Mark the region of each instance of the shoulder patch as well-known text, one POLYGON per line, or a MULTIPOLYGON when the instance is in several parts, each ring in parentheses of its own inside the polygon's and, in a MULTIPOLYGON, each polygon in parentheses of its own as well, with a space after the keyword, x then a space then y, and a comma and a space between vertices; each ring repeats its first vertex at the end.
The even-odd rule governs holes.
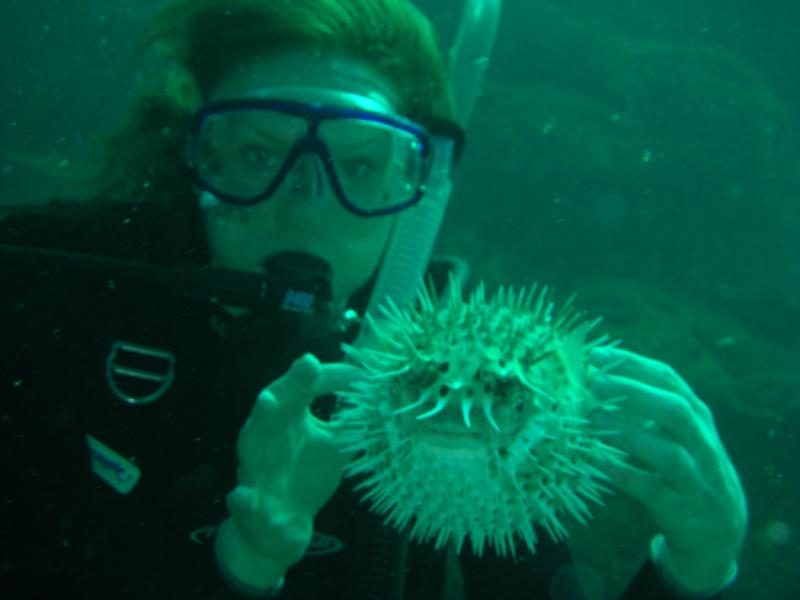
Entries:
POLYGON ((93 472, 120 494, 125 495, 131 492, 138 482, 142 472, 137 466, 91 435, 86 434, 86 438, 91 467, 93 472))

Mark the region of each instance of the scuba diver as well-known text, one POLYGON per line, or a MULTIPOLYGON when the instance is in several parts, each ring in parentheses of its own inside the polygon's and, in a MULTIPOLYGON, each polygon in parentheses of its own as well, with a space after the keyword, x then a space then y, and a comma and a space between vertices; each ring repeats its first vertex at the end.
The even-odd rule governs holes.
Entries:
MULTIPOLYGON (((535 555, 515 558, 437 551, 387 527, 358 500, 351 481, 342 479, 346 458, 335 446, 334 396, 362 375, 342 360, 341 344, 359 338, 364 318, 387 298, 399 303, 410 301, 424 276, 444 290, 450 275, 467 278, 462 261, 430 257, 450 190, 450 170, 463 151, 465 125, 496 28, 499 2, 469 0, 447 74, 431 23, 407 0, 172 0, 155 14, 142 44, 165 58, 164 77, 138 99, 127 123, 112 135, 90 199, 5 208, 0 221, 3 267, 3 472, 5 477, 3 582, 7 597, 140 598, 236 597, 430 599, 579 598, 577 581, 569 596, 552 588, 571 561, 567 545, 542 541, 535 555)), ((743 492, 705 406, 667 365, 617 349, 599 348, 591 357, 596 364, 616 364, 593 384, 597 394, 628 397, 636 418, 658 421, 661 432, 638 432, 627 426, 625 410, 611 424, 622 432, 616 443, 650 469, 618 467, 611 479, 648 509, 661 530, 623 598, 714 598, 733 581, 747 520, 743 492)))

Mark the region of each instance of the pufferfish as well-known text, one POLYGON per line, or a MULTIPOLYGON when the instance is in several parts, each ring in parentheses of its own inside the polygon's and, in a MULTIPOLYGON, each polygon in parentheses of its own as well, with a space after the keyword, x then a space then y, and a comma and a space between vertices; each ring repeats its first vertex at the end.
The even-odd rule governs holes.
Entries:
POLYGON ((421 542, 433 541, 437 548, 452 544, 459 553, 468 537, 475 553, 481 556, 488 543, 498 555, 516 555, 518 541, 535 553, 538 528, 544 528, 554 541, 566 539, 565 514, 586 525, 591 516, 590 503, 601 504, 610 478, 601 470, 604 464, 625 462, 625 453, 600 440, 609 432, 593 429, 587 416, 594 410, 617 411, 620 399, 601 400, 587 389, 587 356, 591 349, 608 341, 606 335, 587 342, 587 336, 600 320, 588 321, 572 307, 572 298, 557 312, 547 289, 501 289, 489 299, 482 284, 464 301, 459 283, 451 278, 450 291, 439 300, 430 289, 423 288, 414 307, 401 308, 390 302, 384 305, 381 318, 368 320, 375 344, 343 347, 350 361, 366 370, 367 377, 340 394, 341 408, 335 418, 340 425, 342 450, 356 455, 346 468, 346 475, 362 479, 357 486, 374 511, 385 516, 386 522, 421 542))

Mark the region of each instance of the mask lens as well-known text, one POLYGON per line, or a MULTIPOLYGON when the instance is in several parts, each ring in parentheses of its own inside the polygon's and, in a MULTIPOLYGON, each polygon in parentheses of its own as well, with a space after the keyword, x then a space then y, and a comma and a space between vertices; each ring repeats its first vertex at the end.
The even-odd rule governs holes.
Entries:
POLYGON ((359 208, 369 210, 378 209, 400 204, 412 199, 422 182, 424 171, 424 163, 422 155, 422 144, 416 136, 396 127, 364 119, 341 118, 326 120, 320 125, 319 136, 330 150, 334 169, 348 201, 359 208))
POLYGON ((405 130, 401 124, 391 125, 369 117, 324 116, 313 123, 313 116, 300 116, 278 108, 250 107, 212 112, 203 118, 193 146, 192 162, 197 177, 210 191, 220 193, 234 201, 248 202, 268 192, 277 181, 277 177, 290 158, 294 167, 303 155, 292 155, 292 151, 316 153, 331 166, 347 203, 365 211, 389 209, 413 200, 423 183, 426 171, 426 160, 423 155, 424 143, 417 135, 405 130), (311 140, 311 146, 297 147, 298 141, 311 140), (309 133, 319 139, 324 146, 315 145, 309 133), (326 149, 331 156, 324 156, 326 149))
POLYGON ((194 164, 198 176, 213 188, 226 194, 247 200, 264 192, 270 185, 283 164, 293 144, 306 133, 306 123, 302 118, 276 111, 260 109, 256 110, 234 110, 210 114, 204 121, 195 146, 194 164))

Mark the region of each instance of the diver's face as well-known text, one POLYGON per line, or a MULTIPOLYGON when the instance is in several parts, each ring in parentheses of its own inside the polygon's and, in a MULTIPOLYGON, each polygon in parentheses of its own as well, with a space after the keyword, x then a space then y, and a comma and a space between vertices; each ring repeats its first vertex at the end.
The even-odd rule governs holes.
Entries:
MULTIPOLYGON (((393 215, 367 218, 357 216, 341 206, 322 171, 319 157, 310 154, 301 156, 275 194, 267 200, 251 206, 220 205, 205 211, 205 225, 214 265, 244 271, 261 271, 265 259, 273 254, 286 251, 306 252, 324 258, 332 267, 333 304, 340 305, 369 278, 379 261, 394 220, 393 215)), ((318 53, 297 51, 292 53, 249 61, 232 72, 212 93, 210 101, 264 96, 277 88, 282 99, 326 103, 335 97, 338 105, 344 105, 336 91, 363 96, 393 111, 395 91, 365 65, 355 60, 318 53)))

